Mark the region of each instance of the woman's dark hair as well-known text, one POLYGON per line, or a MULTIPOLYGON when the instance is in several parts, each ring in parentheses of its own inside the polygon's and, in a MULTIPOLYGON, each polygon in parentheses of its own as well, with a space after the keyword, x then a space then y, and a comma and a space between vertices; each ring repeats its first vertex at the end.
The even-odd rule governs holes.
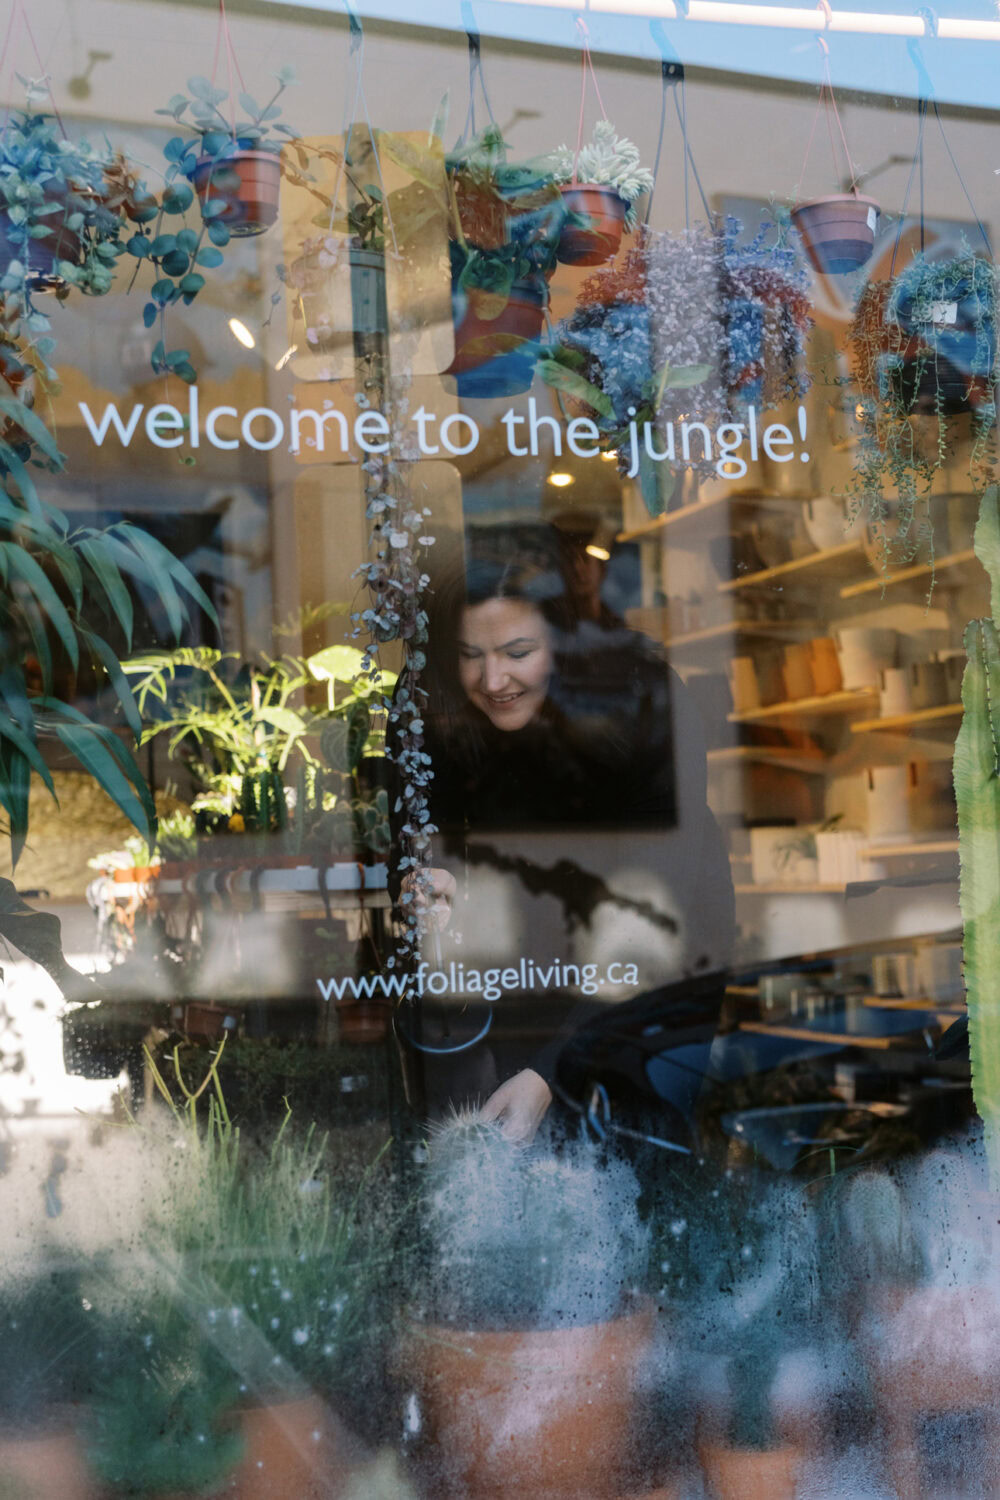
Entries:
POLYGON ((550 629, 557 668, 577 625, 565 568, 565 550, 555 529, 544 524, 518 523, 507 525, 468 528, 463 539, 455 537, 438 537, 428 601, 427 668, 422 675, 428 698, 424 716, 436 737, 444 737, 455 743, 464 740, 469 753, 474 751, 484 717, 470 705, 459 676, 459 643, 462 611, 497 598, 522 601, 536 607, 550 629))

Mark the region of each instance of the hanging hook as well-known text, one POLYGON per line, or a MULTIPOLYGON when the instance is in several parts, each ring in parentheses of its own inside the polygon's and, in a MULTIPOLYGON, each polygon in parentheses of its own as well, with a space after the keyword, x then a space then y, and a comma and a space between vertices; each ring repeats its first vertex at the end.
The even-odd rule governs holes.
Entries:
POLYGON ((925 22, 925 37, 929 36, 933 39, 937 39, 939 34, 938 18, 931 6, 922 6, 914 13, 925 22))
POLYGON ((833 17, 832 8, 828 0, 817 0, 816 8, 822 12, 824 17, 824 30, 829 31, 833 17))
POLYGON ((469 0, 463 0, 460 7, 463 27, 466 32, 470 54, 470 58, 478 64, 481 56, 481 41, 479 28, 469 0))
POLYGON ((364 36, 363 27, 360 20, 353 9, 350 0, 344 0, 344 6, 349 21, 350 31, 350 53, 352 54, 357 51, 359 47, 363 45, 364 36))
POLYGON ((652 20, 650 24, 650 32, 661 55, 661 74, 665 84, 681 84, 684 80, 684 68, 660 20, 652 20))

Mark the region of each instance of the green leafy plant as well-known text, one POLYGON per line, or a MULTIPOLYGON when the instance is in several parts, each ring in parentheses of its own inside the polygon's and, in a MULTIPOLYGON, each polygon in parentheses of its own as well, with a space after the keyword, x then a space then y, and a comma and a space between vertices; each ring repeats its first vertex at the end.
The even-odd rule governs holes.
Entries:
POLYGON ((170 755, 183 754, 202 788, 194 804, 202 830, 283 835, 293 852, 353 846, 359 835, 362 846, 381 853, 387 848, 388 804, 384 791, 364 799, 359 790, 358 771, 364 752, 381 749, 382 735, 370 712, 369 702, 392 689, 394 673, 363 673, 363 653, 351 646, 332 646, 306 657, 288 653, 242 664, 236 654, 203 648, 144 654, 123 664, 124 674, 137 679, 137 700, 142 714, 161 705, 160 716, 146 726, 142 742, 166 733, 170 755), (305 700, 326 686, 326 705, 315 709, 305 700), (285 775, 295 773, 293 786, 286 786, 285 775))
POLYGON ((867 513, 885 567, 935 555, 931 498, 935 480, 959 442, 965 441, 964 423, 970 423, 968 472, 975 491, 982 492, 991 475, 990 442, 996 419, 998 304, 996 272, 993 264, 970 253, 937 261, 918 254, 894 280, 869 283, 859 300, 849 337, 852 370, 860 397, 855 408, 861 426, 854 476, 848 492, 851 516, 867 513))

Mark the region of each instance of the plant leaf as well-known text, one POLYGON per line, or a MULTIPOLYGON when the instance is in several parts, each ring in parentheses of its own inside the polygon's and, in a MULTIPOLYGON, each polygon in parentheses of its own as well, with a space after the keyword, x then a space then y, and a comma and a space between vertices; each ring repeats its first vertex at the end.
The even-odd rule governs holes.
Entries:
POLYGON ((118 658, 108 643, 101 637, 85 629, 82 633, 87 642, 106 668, 113 688, 122 708, 123 714, 137 742, 142 738, 142 723, 135 700, 118 658))
POLYGON ((609 397, 581 375, 552 359, 543 359, 538 362, 537 369, 543 380, 550 386, 586 403, 608 420, 614 417, 614 407, 609 397))
POLYGON ((2 541, 0 548, 6 558, 10 572, 20 578, 34 595, 54 627, 74 667, 79 665, 79 648, 76 634, 69 616, 51 583, 34 557, 17 544, 2 541))
POLYGON ((78 543, 79 550, 89 565, 105 593, 113 615, 124 632, 128 645, 131 650, 133 628, 133 608, 131 598, 120 571, 106 548, 102 545, 103 539, 98 533, 78 543))

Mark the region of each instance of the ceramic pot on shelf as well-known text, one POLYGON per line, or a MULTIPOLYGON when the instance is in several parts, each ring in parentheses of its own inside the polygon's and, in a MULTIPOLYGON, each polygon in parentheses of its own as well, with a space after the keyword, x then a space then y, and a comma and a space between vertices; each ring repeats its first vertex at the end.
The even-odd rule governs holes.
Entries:
POLYGON ((895 630, 877 627, 843 627, 835 633, 844 689, 850 691, 878 687, 880 671, 894 665, 897 648, 897 634, 895 630))
POLYGON ((811 667, 815 693, 820 696, 841 691, 843 682, 835 640, 831 637, 814 638, 808 643, 811 655, 811 667))
POLYGON ((910 694, 913 711, 919 711, 939 706, 947 702, 947 671, 945 663, 934 658, 925 661, 913 663, 910 668, 910 694))
POLYGON ((879 675, 879 687, 880 691, 879 708, 880 716, 884 718, 904 716, 913 710, 910 668, 889 667, 882 670, 879 675))

